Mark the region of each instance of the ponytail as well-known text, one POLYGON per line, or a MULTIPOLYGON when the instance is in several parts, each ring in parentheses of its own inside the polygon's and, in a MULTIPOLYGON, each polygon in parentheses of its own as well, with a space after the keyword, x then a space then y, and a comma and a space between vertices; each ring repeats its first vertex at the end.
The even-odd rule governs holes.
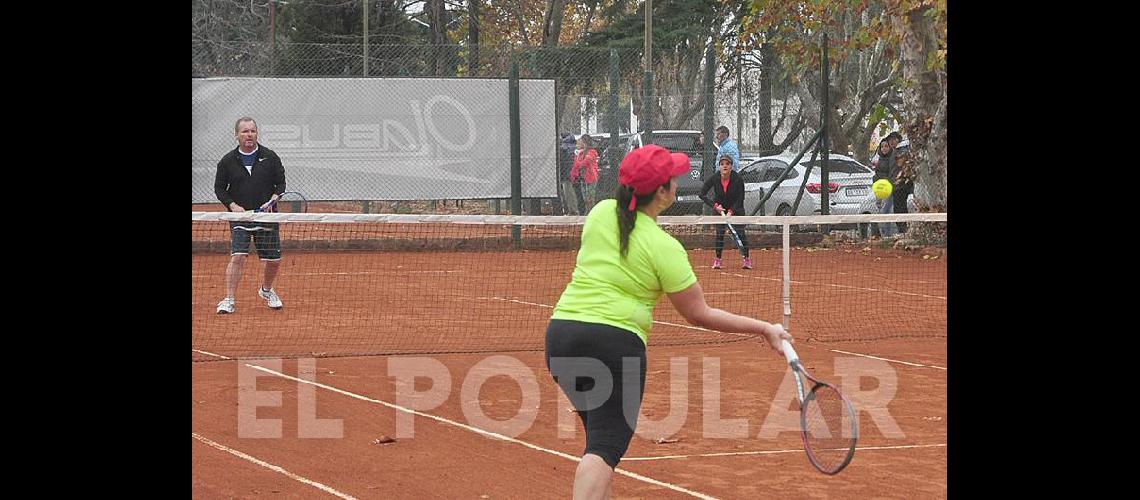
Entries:
MULTIPOLYGON (((636 202, 635 209, 630 209, 631 201, 635 198, 633 188, 627 186, 619 185, 616 191, 616 208, 619 225, 619 241, 620 255, 624 258, 628 253, 629 236, 634 228, 637 218, 636 214, 637 210, 641 210, 651 202, 656 194, 656 190, 641 196, 636 196, 636 202)), ((671 178, 663 186, 667 191, 670 186, 671 178)))

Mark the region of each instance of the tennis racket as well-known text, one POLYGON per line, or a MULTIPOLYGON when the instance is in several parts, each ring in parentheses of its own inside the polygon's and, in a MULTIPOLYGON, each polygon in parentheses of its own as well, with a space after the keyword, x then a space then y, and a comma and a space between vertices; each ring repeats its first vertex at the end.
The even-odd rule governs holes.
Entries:
POLYGON ((822 473, 832 475, 839 473, 850 463, 853 457, 858 436, 858 427, 854 410, 851 404, 836 387, 813 377, 803 366, 791 344, 784 339, 782 346, 783 352, 792 370, 795 379, 800 407, 801 433, 806 453, 812 465, 822 473), (801 377, 805 377, 815 385, 805 394, 804 383, 801 377))
POLYGON ((307 199, 301 193, 293 191, 287 191, 282 194, 275 202, 271 203, 266 210, 254 210, 260 212, 301 213, 307 212, 307 199))
MULTIPOLYGON (((739 236, 731 224, 728 224, 726 221, 726 224, 732 235, 739 249, 743 249, 744 247, 739 236)), ((722 209, 718 209, 721 215, 727 217, 726 212, 722 209)))

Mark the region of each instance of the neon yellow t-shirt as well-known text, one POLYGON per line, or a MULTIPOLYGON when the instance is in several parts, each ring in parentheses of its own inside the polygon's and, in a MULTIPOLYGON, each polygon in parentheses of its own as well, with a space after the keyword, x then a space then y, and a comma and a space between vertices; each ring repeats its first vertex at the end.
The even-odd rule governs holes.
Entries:
POLYGON ((646 343, 652 326, 653 309, 662 294, 682 291, 697 281, 686 252, 681 243, 660 228, 653 219, 641 212, 637 211, 637 221, 630 235, 628 253, 624 260, 620 254, 620 238, 615 199, 608 199, 598 203, 587 216, 581 235, 581 244, 572 278, 555 307, 551 318, 605 324, 632 331, 646 343))

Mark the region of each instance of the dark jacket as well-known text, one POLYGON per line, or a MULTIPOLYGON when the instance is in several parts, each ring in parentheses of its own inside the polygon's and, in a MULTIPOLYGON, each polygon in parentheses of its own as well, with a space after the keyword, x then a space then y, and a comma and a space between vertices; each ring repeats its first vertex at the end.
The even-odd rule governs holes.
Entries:
POLYGON ((721 175, 719 169, 705 180, 698 196, 710 207, 718 203, 727 210, 731 209, 735 215, 744 215, 744 181, 737 171, 731 171, 727 193, 721 181, 721 175), (706 195, 710 189, 714 190, 714 197, 710 198, 706 195))
POLYGON ((573 134, 568 133, 562 139, 559 149, 558 164, 559 162, 559 181, 570 181, 570 174, 574 164, 576 141, 573 134))
POLYGON ((893 171, 897 169, 895 158, 895 151, 891 149, 891 152, 886 155, 880 155, 874 171, 873 181, 877 181, 881 179, 889 179, 893 184, 893 171))
POLYGON ((235 202, 246 210, 253 210, 267 202, 274 193, 280 195, 286 191, 285 171, 280 159, 276 153, 258 143, 256 154, 257 158, 250 171, 246 170, 236 147, 228 153, 218 162, 215 180, 215 194, 228 211, 231 202, 235 202))

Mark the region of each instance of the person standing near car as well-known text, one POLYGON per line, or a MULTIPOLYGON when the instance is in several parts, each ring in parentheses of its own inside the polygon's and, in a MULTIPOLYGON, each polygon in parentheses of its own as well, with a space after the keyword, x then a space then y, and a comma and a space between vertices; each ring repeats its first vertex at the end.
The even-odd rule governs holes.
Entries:
MULTIPOLYGON (((913 193, 915 172, 909 154, 905 152, 900 153, 897 147, 903 137, 897 132, 893 132, 887 137, 891 150, 890 155, 891 161, 889 179, 893 186, 892 193, 890 197, 893 213, 909 213, 907 201, 908 196, 913 193)), ((897 225, 899 233, 906 233, 907 223, 899 222, 897 225)))
POLYGON ((581 195, 571 179, 570 174, 574 163, 575 151, 575 139, 572 133, 567 132, 562 134, 562 140, 558 151, 559 177, 560 184, 562 188, 560 193, 563 206, 563 215, 578 215, 581 213, 580 208, 580 203, 581 195))
POLYGON ((596 192, 598 177, 598 153, 592 145, 592 140, 588 134, 583 134, 578 140, 577 145, 578 149, 573 161, 573 166, 570 173, 571 182, 580 188, 583 204, 582 213, 589 213, 596 200, 596 192))
MULTIPOLYGON (((894 184, 892 174, 894 169, 895 159, 889 138, 885 138, 880 141, 878 148, 878 157, 875 163, 873 182, 880 180, 885 179, 894 184)), ((880 208, 880 214, 889 214, 893 213, 894 200, 893 194, 885 199, 880 199, 875 202, 880 208)), ((886 222, 884 223, 878 223, 879 230, 881 237, 886 238, 893 237, 896 233, 896 227, 894 222, 886 222)))
POLYGON ((716 129, 715 134, 715 139, 718 145, 717 156, 719 158, 726 155, 732 159, 732 170, 739 173, 740 167, 739 162, 740 154, 738 146, 729 135, 729 129, 723 125, 716 129))
MULTIPOLYGON (((744 181, 740 174, 732 169, 732 158, 727 155, 719 156, 719 172, 706 179, 700 191, 699 196, 705 203, 721 214, 729 216, 738 213, 744 213, 744 181), (711 200, 707 195, 711 188, 714 192, 714 196, 711 200)), ((712 269, 722 269, 722 253, 724 245, 724 236, 727 229, 727 224, 717 224, 715 231, 715 256, 712 269)), ((748 241, 743 225, 737 225, 733 227, 740 239, 740 251, 742 255, 742 269, 752 269, 752 262, 749 256, 748 241)))

